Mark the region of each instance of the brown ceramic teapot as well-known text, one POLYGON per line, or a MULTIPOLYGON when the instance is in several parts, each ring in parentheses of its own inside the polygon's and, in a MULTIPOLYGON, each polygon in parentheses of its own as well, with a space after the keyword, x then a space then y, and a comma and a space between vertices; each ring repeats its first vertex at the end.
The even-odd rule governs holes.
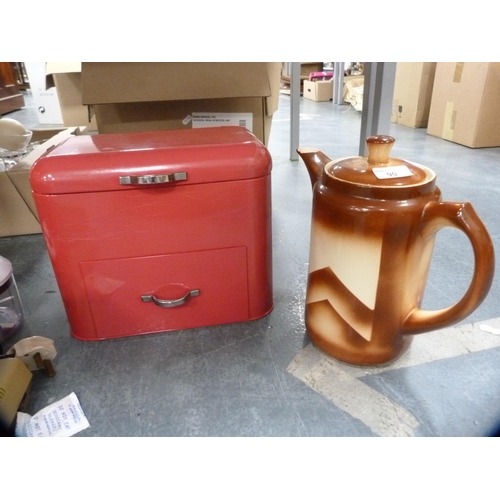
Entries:
POLYGON ((332 161, 318 150, 299 147, 298 152, 308 169, 313 187, 313 203, 309 266, 305 313, 306 328, 313 343, 333 357, 348 363, 366 365, 387 363, 402 353, 411 340, 413 334, 427 332, 459 322, 475 310, 485 298, 491 286, 494 270, 494 249, 487 231, 470 203, 442 202, 440 189, 435 185, 436 174, 430 169, 416 163, 389 157, 395 139, 388 136, 375 136, 367 139, 368 157, 353 157, 332 161), (475 260, 474 274, 468 290, 459 302, 445 309, 433 311, 420 308, 430 265, 436 232, 445 227, 452 227, 463 231, 471 241, 475 260))

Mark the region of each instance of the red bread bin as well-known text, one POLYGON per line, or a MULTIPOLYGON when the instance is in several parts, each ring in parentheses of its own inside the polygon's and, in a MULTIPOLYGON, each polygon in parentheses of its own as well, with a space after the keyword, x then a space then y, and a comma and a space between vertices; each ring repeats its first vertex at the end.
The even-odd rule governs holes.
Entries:
POLYGON ((252 320, 266 315, 272 308, 271 177, 272 162, 268 150, 251 134, 241 127, 217 127, 201 129, 79 136, 72 137, 40 158, 32 168, 30 182, 44 235, 73 336, 83 340, 105 339, 252 320))

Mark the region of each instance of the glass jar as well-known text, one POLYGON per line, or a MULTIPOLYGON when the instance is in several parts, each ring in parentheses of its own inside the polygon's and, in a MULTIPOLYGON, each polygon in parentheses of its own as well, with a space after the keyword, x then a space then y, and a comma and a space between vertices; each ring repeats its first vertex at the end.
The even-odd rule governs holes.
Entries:
POLYGON ((23 315, 22 306, 12 269, 12 265, 10 261, 0 256, 0 343, 12 336, 18 329, 22 323, 23 319, 23 315))

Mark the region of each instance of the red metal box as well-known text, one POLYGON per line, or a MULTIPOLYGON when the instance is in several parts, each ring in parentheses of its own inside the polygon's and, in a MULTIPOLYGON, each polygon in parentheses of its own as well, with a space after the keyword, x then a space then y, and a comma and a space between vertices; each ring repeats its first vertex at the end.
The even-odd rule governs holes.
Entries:
POLYGON ((104 339, 252 320, 266 315, 272 308, 271 173, 272 163, 268 150, 251 134, 241 127, 227 126, 201 129, 79 136, 70 138, 39 159, 32 168, 30 181, 44 236, 73 335, 82 340, 104 339))

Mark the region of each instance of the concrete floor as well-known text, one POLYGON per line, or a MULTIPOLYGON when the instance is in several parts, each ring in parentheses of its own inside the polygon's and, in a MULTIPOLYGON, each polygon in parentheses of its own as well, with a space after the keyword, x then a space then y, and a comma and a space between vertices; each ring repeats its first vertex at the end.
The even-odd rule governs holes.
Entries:
MULTIPOLYGON (((356 368, 338 362, 318 351, 308 340, 303 321, 312 195, 304 163, 289 161, 289 97, 280 95, 280 107, 274 118, 269 148, 273 158, 273 199, 274 309, 267 317, 251 322, 98 342, 83 342, 72 337, 42 235, 0 238, 0 254, 11 260, 25 310, 25 324, 19 332, 2 346, 5 350, 22 338, 38 334, 54 339, 58 354, 54 364, 58 374, 52 379, 35 372, 29 411, 32 414, 75 391, 91 426, 77 436, 483 436, 495 434, 500 417, 500 337, 481 330, 481 324, 500 328, 500 282, 497 271, 490 293, 480 307, 461 324, 445 330, 416 336, 409 351, 399 361, 382 368, 356 368)), ((413 129, 391 124, 391 133, 397 140, 391 156, 407 158, 434 169, 445 201, 470 201, 488 229, 497 249, 500 243, 500 148, 472 149, 426 135, 425 129, 413 129)), ((301 100, 301 145, 318 147, 332 158, 357 155, 361 115, 348 106, 301 100)), ((464 294, 472 273, 472 252, 467 240, 459 231, 443 230, 439 233, 423 307, 435 309, 451 305, 464 294)), ((27 108, 9 115, 32 127, 37 122, 28 94, 27 108)))

